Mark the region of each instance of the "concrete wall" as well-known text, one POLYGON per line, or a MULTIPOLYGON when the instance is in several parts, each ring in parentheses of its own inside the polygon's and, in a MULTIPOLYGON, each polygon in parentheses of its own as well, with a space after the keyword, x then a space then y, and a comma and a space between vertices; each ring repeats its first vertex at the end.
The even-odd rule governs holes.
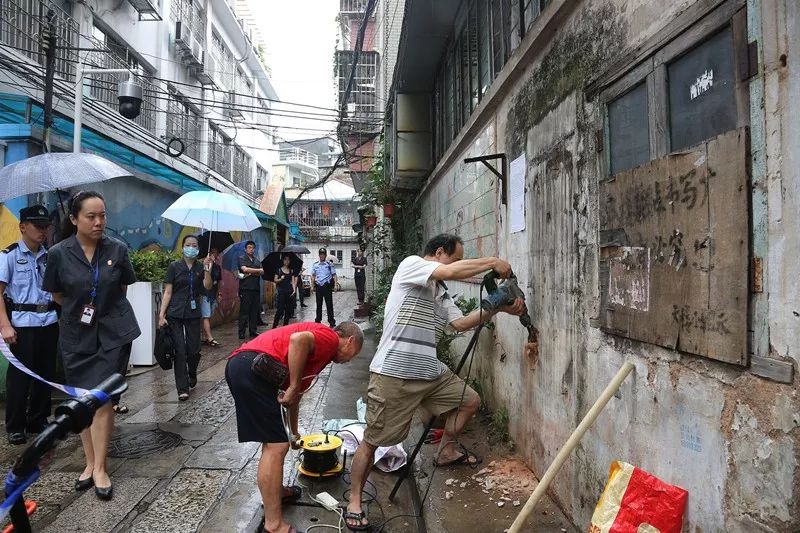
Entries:
MULTIPOLYGON (((421 196, 426 237, 441 231, 457 232, 466 240, 466 257, 496 254, 510 260, 522 284, 541 337, 541 362, 531 371, 521 354, 526 335, 516 319, 499 316, 493 339, 485 338, 479 373, 491 407, 505 406, 512 415, 509 428, 519 450, 540 476, 591 405, 625 360, 637 367, 556 478, 551 492, 581 530, 587 526, 605 483, 611 460, 625 460, 689 491, 687 531, 784 532, 800 530, 800 413, 797 379, 789 386, 755 376, 749 369, 720 363, 607 334, 592 325, 599 309, 598 250, 598 156, 596 131, 602 123, 600 106, 586 98, 583 87, 623 51, 635 48, 694 3, 647 0, 553 1, 543 16, 558 10, 566 14, 549 43, 537 46, 532 59, 505 69, 488 94, 494 101, 477 112, 480 123, 444 157, 456 163, 436 169, 421 196), (505 152, 510 159, 526 154, 526 230, 510 234, 491 175, 461 162, 464 157, 490 151, 505 152)), ((764 101, 752 101, 752 128, 765 127, 764 137, 754 136, 753 157, 765 154, 766 180, 758 185, 768 191, 768 225, 764 234, 769 250, 766 272, 768 303, 765 313, 755 319, 768 325, 771 353, 799 361, 800 290, 798 286, 800 241, 796 231, 800 205, 798 99, 800 95, 800 8, 794 0, 748 1, 750 33, 762 46, 761 71, 751 82, 757 94, 763 89, 764 101)), ((476 285, 459 283, 454 290, 476 297, 476 285)), ((533 46, 527 38, 509 62, 513 63, 533 46)))

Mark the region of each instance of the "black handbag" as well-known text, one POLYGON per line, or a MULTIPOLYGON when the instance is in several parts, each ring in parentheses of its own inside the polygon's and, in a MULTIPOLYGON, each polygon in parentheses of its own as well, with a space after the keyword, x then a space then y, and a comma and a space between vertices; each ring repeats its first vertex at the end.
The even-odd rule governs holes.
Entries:
POLYGON ((174 350, 175 344, 171 329, 168 327, 160 327, 157 329, 154 350, 154 354, 159 365, 164 370, 170 370, 173 366, 174 350))
POLYGON ((265 353, 259 353, 253 359, 251 365, 251 369, 254 374, 263 381, 277 388, 281 387, 289 377, 289 369, 278 360, 265 353))

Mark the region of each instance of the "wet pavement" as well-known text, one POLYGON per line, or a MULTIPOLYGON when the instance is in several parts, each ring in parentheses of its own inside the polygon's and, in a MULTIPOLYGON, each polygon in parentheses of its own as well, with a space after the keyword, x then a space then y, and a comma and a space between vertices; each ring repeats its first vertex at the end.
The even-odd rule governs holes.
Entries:
MULTIPOLYGON (((93 491, 75 492, 73 484, 85 465, 79 438, 73 435, 64 440, 42 464, 42 476, 26 493, 26 498, 37 501, 38 509, 32 517, 34 530, 59 533, 121 531, 150 532, 219 532, 256 531, 263 514, 255 477, 261 447, 255 443, 240 444, 237 440, 233 401, 224 380, 226 356, 240 344, 234 322, 214 328, 214 337, 222 343, 217 349, 203 346, 197 384, 187 402, 178 402, 172 371, 137 367, 128 378, 129 388, 121 400, 130 410, 128 414, 116 416, 116 427, 109 450, 109 468, 114 486, 114 498, 107 502, 99 501, 93 491)), ((374 349, 367 345, 359 362, 326 371, 301 403, 301 433, 319 432, 324 418, 355 417, 355 400, 366 387, 369 361, 374 349)), ((318 507, 301 506, 288 509, 286 513, 300 524, 337 523, 336 515, 318 507)), ((356 300, 355 292, 345 291, 334 294, 337 321, 351 319, 356 300)), ((8 470, 24 446, 11 446, 3 437, 0 441, 0 469, 8 470)), ((339 499, 347 486, 342 477, 330 481, 330 492, 339 499)), ((314 320, 314 308, 297 308, 297 320, 314 320)), ((287 460, 286 482, 297 478, 294 462, 287 460)), ((266 321, 271 324, 272 314, 267 313, 266 321)))
MULTIPOLYGON (((255 443, 238 443, 232 398, 223 377, 227 354, 240 345, 235 322, 214 328, 214 336, 222 343, 217 349, 203 346, 197 384, 187 402, 178 402, 172 371, 138 367, 128 376, 129 387, 121 402, 130 408, 129 414, 118 415, 109 451, 109 468, 115 489, 112 501, 99 501, 92 490, 76 493, 73 484, 85 465, 78 436, 69 436, 42 464, 42 476, 25 494, 39 504, 32 518, 34 530, 56 533, 122 531, 147 532, 258 532, 264 516, 255 477, 261 447, 255 443)), ((438 468, 428 495, 423 503, 424 519, 418 516, 420 494, 425 492, 432 473, 432 446, 426 445, 415 467, 417 483, 405 482, 392 503, 387 497, 397 477, 373 469, 365 493, 366 510, 374 532, 476 531, 476 515, 482 531, 504 531, 516 515, 512 497, 523 501, 535 485, 535 478, 516 495, 503 490, 505 480, 464 467, 438 468), (487 491, 486 479, 496 484, 487 491)), ((330 365, 301 401, 300 433, 320 433, 324 421, 335 418, 356 419, 356 399, 365 396, 376 340, 367 323, 361 323, 366 332, 363 353, 348 365, 330 365)), ((302 530, 314 527, 343 525, 338 515, 317 505, 311 497, 325 491, 344 504, 349 492, 349 474, 317 480, 298 474, 299 453, 291 451, 284 468, 284 483, 304 486, 299 504, 283 508, 287 520, 302 530)), ((549 499, 537 509, 528 531, 575 531, 549 499)), ((509 458, 503 447, 491 449, 483 438, 482 421, 473 422, 464 442, 484 457, 484 465, 509 458)), ((354 291, 334 293, 337 321, 351 319, 356 300, 354 291)), ((0 438, 0 469, 7 471, 24 446, 12 446, 0 438)), ((297 320, 314 320, 314 307, 297 308, 297 320)), ((404 445, 409 453, 421 428, 419 424, 404 445)), ((525 467, 515 463, 509 471, 525 467)), ((271 323, 271 312, 265 318, 271 323)))

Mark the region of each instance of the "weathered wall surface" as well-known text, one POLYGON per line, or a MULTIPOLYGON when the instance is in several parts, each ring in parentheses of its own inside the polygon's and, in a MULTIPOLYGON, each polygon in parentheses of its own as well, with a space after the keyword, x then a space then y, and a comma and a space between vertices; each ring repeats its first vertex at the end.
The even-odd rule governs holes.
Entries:
MULTIPOLYGON (((611 460, 625 460, 689 491, 688 531, 781 532, 800 531, 800 402, 797 380, 789 386, 754 376, 747 368, 728 365, 608 334, 595 327, 599 311, 598 236, 598 183, 600 166, 596 132, 603 124, 599 104, 586 98, 582 88, 615 57, 651 37, 694 2, 581 1, 514 87, 510 87, 484 129, 496 135, 492 151, 505 152, 510 159, 526 154, 526 231, 510 234, 504 219, 506 211, 498 206, 493 229, 477 223, 476 194, 462 194, 464 184, 481 183, 461 162, 434 175, 423 193, 425 235, 454 230, 467 240, 466 258, 496 253, 510 260, 524 288, 540 335, 541 360, 534 371, 521 356, 525 335, 515 318, 499 317, 494 340, 485 341, 479 372, 491 406, 508 408, 514 440, 536 472, 542 474, 579 421, 625 360, 637 367, 556 479, 552 492, 581 529, 587 525, 605 482, 611 460)), ((800 97, 800 69, 796 56, 800 51, 800 8, 794 0, 751 0, 747 8, 763 15, 762 68, 751 84, 763 84, 765 99, 752 102, 751 120, 765 122, 765 144, 752 149, 766 151, 769 195, 769 256, 765 273, 769 301, 767 320, 772 352, 799 361, 800 292, 798 288, 800 241, 796 231, 800 205, 800 181, 797 176, 800 153, 800 128, 796 119, 800 97)), ((757 35, 762 31, 758 17, 748 17, 757 35)), ((476 288, 457 284, 457 290, 475 296, 476 288)), ((473 137, 468 147, 480 145, 482 139, 473 137)), ((468 148, 456 161, 474 153, 468 148)))

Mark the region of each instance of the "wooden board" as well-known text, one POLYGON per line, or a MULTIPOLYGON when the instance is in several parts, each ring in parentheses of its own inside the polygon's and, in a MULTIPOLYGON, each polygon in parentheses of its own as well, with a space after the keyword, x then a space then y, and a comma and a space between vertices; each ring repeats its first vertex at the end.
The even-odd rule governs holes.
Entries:
POLYGON ((604 329, 610 332, 663 346, 738 364, 746 364, 747 302, 747 254, 748 217, 746 181, 746 135, 744 130, 737 130, 719 136, 701 145, 616 175, 611 180, 601 183, 601 233, 624 235, 624 247, 617 243, 601 248, 602 272, 608 272, 608 281, 602 283, 604 312, 601 317, 604 329))

